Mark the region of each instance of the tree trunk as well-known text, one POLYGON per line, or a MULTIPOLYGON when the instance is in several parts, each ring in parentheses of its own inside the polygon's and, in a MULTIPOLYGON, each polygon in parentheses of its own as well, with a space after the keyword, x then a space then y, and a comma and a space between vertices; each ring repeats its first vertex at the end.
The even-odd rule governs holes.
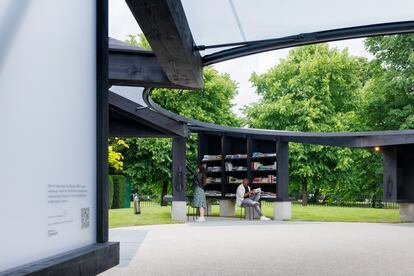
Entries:
POLYGON ((307 206, 308 202, 308 187, 307 178, 305 178, 302 184, 302 204, 303 206, 307 206))

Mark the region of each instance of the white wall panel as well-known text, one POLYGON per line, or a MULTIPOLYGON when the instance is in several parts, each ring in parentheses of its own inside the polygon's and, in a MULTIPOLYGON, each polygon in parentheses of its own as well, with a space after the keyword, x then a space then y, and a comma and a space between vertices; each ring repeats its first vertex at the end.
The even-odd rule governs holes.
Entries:
POLYGON ((0 271, 80 247, 95 243, 96 239, 96 38, 96 4, 94 0, 0 0, 0 192, 0 271), (81 224, 81 211, 84 207, 89 210, 89 227, 81 224))

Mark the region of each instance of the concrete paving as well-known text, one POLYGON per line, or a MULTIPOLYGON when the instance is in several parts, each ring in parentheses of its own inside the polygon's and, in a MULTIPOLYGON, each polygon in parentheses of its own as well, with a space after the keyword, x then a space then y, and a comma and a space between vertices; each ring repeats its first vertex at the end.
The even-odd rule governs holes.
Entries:
MULTIPOLYGON (((134 227, 110 230, 111 239, 122 236, 122 231, 129 234, 127 240, 133 239, 135 230, 137 237, 143 238, 136 248, 136 253, 127 265, 124 257, 123 265, 107 271, 102 275, 414 275, 414 224, 333 223, 303 222, 269 222, 214 219, 210 219, 205 223, 195 223, 134 227)), ((132 250, 121 243, 121 257, 123 250, 132 250)))

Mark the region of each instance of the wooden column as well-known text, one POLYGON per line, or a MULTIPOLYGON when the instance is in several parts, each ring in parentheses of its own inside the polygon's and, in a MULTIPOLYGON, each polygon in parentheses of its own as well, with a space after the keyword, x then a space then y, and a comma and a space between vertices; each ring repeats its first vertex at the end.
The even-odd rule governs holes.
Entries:
POLYGON ((172 149, 172 185, 173 201, 186 201, 186 139, 181 137, 177 138, 173 138, 172 149))
POLYGON ((383 163, 383 185, 384 201, 388 201, 393 202, 397 201, 397 180, 398 182, 397 175, 397 147, 384 148, 383 151, 384 156, 383 163))
POLYGON ((279 201, 288 201, 289 199, 288 189, 289 181, 289 159, 288 152, 289 148, 288 146, 288 142, 277 142, 277 180, 276 191, 277 197, 279 201))

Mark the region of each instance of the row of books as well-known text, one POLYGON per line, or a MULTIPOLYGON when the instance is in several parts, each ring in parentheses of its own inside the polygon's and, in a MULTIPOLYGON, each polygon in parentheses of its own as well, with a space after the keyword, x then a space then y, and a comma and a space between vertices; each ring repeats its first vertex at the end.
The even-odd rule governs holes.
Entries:
POLYGON ((231 163, 229 162, 225 162, 225 170, 228 171, 247 171, 247 167, 241 166, 235 166, 231 163))
MULTIPOLYGON (((252 155, 253 158, 268 157, 276 157, 276 153, 267 153, 257 152, 253 152, 252 155)), ((222 155, 204 155, 202 161, 215 161, 222 160, 222 155)), ((227 159, 245 159, 247 158, 247 154, 229 154, 224 157, 227 159)))
POLYGON ((209 161, 218 160, 222 160, 222 155, 204 155, 202 161, 209 161))
POLYGON ((276 161, 271 165, 265 165, 259 162, 252 162, 252 169, 255 170, 276 170, 277 161, 276 163, 276 161))
POLYGON ((268 175, 268 177, 261 177, 253 178, 252 183, 276 183, 276 176, 274 175, 268 175))
POLYGON ((228 154, 230 155, 226 155, 226 159, 245 159, 247 158, 247 154, 228 154))
POLYGON ((268 192, 263 192, 262 190, 261 197, 264 198, 274 198, 276 197, 276 193, 268 192))
POLYGON ((221 166, 209 166, 211 167, 207 167, 207 172, 221 172, 222 170, 221 166))
MULTIPOLYGON (((252 181, 252 184, 258 184, 256 183, 265 184, 275 184, 276 182, 276 176, 270 175, 267 177, 254 178, 252 181)), ((242 184, 243 182, 243 178, 238 178, 231 176, 227 178, 227 183, 232 184, 242 184)), ((221 184, 221 179, 220 177, 216 178, 212 177, 208 177, 206 180, 206 184, 221 184)))
POLYGON ((206 178, 206 182, 207 184, 216 183, 221 183, 221 177, 208 177, 206 178))
POLYGON ((222 194, 220 191, 210 190, 206 191, 205 190, 205 195, 208 196, 221 196, 222 194))
POLYGON ((267 153, 257 152, 253 152, 252 155, 253 158, 268 157, 276 157, 276 153, 267 153))
POLYGON ((240 184, 244 181, 243 180, 242 178, 238 178, 231 176, 229 176, 228 179, 228 183, 233 184, 240 184))

